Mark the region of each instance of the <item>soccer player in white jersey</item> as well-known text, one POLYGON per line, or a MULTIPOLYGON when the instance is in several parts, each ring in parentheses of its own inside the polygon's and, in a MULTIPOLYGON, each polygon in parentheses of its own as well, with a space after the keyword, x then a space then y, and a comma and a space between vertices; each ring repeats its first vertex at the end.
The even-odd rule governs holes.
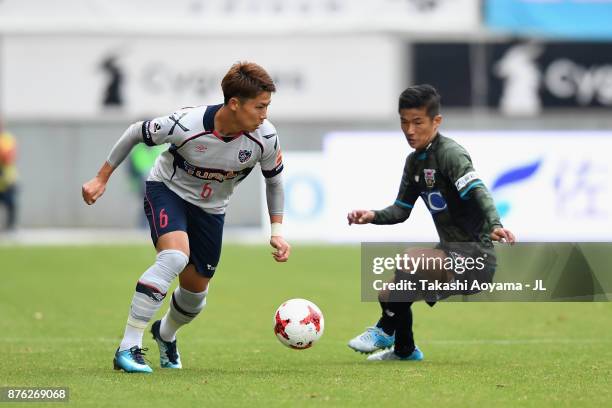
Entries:
POLYGON ((192 321, 205 307, 209 281, 214 275, 220 256, 225 209, 233 190, 259 162, 266 184, 266 195, 271 225, 270 245, 274 248, 273 256, 276 262, 286 262, 290 254, 290 246, 281 235, 284 195, 281 174, 283 167, 281 151, 275 127, 265 118, 275 85, 266 71, 259 65, 242 61, 233 65, 222 80, 224 104, 181 109, 169 115, 132 124, 113 147, 106 161, 95 177, 83 185, 82 194, 86 203, 91 205, 103 194, 111 174, 129 153, 133 146, 141 142, 151 145, 169 143, 170 147, 158 159, 147 180, 144 207, 150 226, 152 239, 157 251, 156 260, 138 280, 132 301, 123 338, 115 354, 114 369, 130 372, 153 372, 143 357, 142 339, 145 328, 161 305, 174 278, 179 277, 179 285, 172 295, 169 309, 163 318, 153 323, 151 332, 160 349, 160 364, 162 368, 182 368, 176 341, 176 333, 180 327, 192 321))

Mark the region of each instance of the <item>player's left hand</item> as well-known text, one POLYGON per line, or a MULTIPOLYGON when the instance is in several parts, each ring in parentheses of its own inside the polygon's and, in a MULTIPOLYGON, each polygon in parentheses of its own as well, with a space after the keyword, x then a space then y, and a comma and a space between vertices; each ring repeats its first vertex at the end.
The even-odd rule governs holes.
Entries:
POLYGON ((503 242, 511 244, 511 245, 515 243, 515 237, 513 233, 509 230, 505 228, 499 227, 495 227, 497 228, 494 228, 491 234, 491 239, 495 241, 503 242))
POLYGON ((276 261, 279 262, 286 262, 289 257, 291 249, 290 245, 288 244, 282 236, 272 236, 270 239, 270 245, 277 250, 271 253, 276 261))

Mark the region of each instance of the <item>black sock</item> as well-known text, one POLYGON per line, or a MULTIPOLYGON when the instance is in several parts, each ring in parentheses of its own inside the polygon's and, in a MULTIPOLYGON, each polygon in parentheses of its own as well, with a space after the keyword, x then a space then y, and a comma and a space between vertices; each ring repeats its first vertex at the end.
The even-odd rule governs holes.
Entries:
POLYGON ((389 315, 389 313, 393 313, 389 307, 389 303, 385 302, 379 301, 380 305, 381 305, 382 313, 381 317, 377 323, 376 327, 380 328, 388 335, 393 335, 395 331, 395 319, 393 315, 389 315))
POLYGON ((414 339, 412 330, 413 320, 412 312, 411 308, 412 302, 397 302, 391 304, 392 311, 395 313, 395 353, 401 357, 408 357, 415 349, 414 339))

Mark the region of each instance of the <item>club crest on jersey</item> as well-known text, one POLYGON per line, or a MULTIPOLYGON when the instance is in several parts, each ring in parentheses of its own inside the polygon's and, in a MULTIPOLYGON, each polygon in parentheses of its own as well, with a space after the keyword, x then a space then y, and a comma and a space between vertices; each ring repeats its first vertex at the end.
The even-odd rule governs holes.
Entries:
POLYGON ((240 163, 244 163, 250 159, 252 154, 252 151, 250 150, 240 150, 238 154, 238 158, 240 163))
POLYGON ((434 169, 424 169, 423 172, 424 172, 424 176, 425 182, 427 187, 431 188, 434 186, 435 182, 435 176, 436 170, 434 169))

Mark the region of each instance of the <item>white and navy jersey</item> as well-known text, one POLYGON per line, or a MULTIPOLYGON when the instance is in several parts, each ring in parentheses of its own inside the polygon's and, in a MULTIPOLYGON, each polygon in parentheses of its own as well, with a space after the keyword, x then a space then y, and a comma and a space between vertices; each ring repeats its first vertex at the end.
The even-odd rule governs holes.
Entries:
POLYGON ((276 128, 267 120, 252 133, 243 132, 229 137, 223 137, 214 130, 214 116, 223 105, 212 105, 182 109, 170 115, 142 122, 142 138, 148 146, 170 143, 169 149, 160 155, 150 173, 148 180, 165 182, 168 188, 185 200, 201 208, 209 213, 223 214, 235 187, 252 171, 256 164, 260 163, 262 174, 267 178, 277 176, 283 169, 282 156, 276 128))

